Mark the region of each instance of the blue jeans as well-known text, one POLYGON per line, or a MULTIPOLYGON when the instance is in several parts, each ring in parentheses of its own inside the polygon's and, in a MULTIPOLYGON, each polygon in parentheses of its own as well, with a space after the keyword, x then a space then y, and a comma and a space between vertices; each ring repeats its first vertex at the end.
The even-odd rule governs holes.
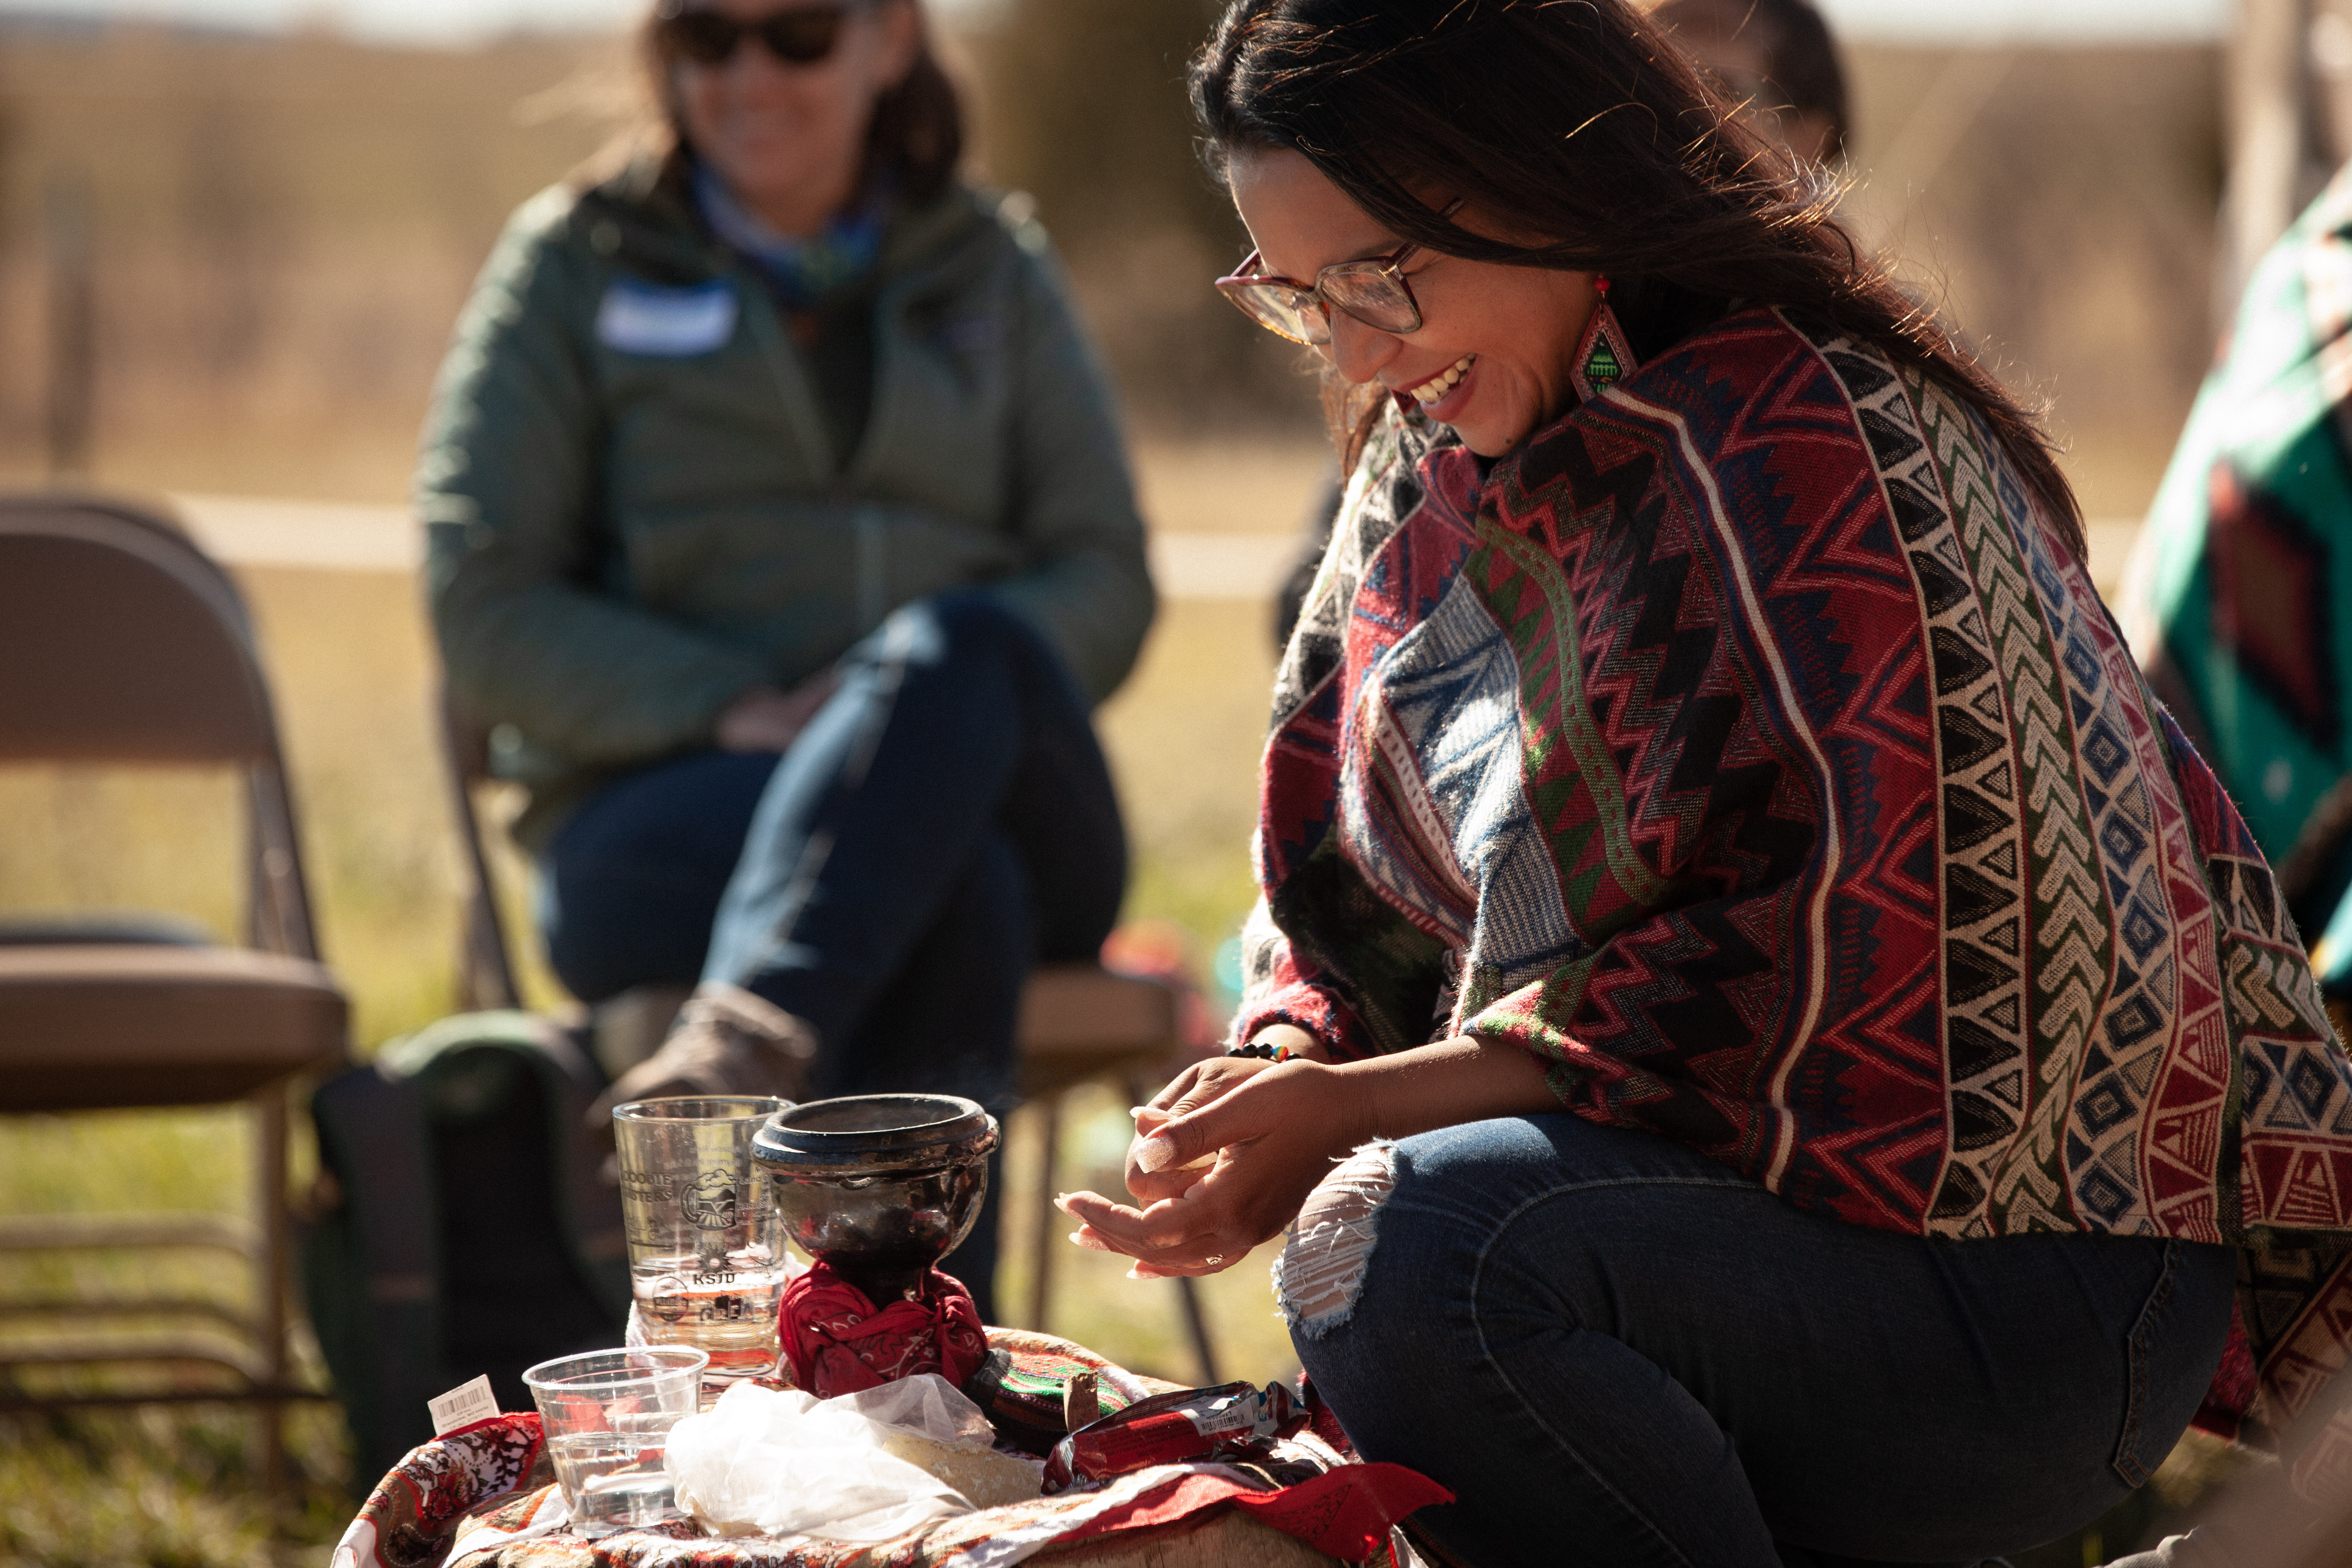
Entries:
MULTIPOLYGON (((958 592, 906 605, 841 659, 839 689, 784 756, 698 752, 622 776, 581 804, 555 835, 541 869, 541 920, 552 968, 573 994, 593 1004, 635 985, 719 981, 748 989, 813 1026, 820 1044, 813 1092, 823 1095, 918 1089, 966 1095, 1002 1113, 1013 1104, 1017 1075, 1014 1032, 1021 987, 1033 962, 1091 960, 1110 931, 1124 890, 1127 851, 1113 787, 1081 694, 1057 657, 1028 626, 985 596, 958 592)), ((998 1181, 988 1206, 953 1263, 990 1320, 998 1181)))
MULTIPOLYGON (((1460 1498, 1415 1517, 1447 1551, 1475 1566, 1538 1563, 1743 1568, 1864 1563, 1969 1563, 2058 1537, 2097 1516, 2150 1474, 2188 1425, 2217 1366, 2230 1321, 2236 1258, 2228 1247, 2067 1233, 1953 1243, 1872 1229, 1801 1212, 1716 1163, 1656 1135, 1596 1126, 1567 1113, 1471 1122, 1393 1146, 1394 1185, 1372 1213, 1366 1261, 1317 1295, 1285 1285, 1297 1353, 1361 1453, 1421 1468, 1460 1498)), ((1303 1278, 1295 1240, 1283 1267, 1303 1278)))

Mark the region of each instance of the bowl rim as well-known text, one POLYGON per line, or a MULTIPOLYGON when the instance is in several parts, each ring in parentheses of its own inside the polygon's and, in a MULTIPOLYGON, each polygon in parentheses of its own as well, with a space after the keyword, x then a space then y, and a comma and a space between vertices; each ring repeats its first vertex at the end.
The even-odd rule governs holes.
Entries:
POLYGON ((959 1164, 981 1158, 998 1145, 998 1121, 976 1101, 952 1095, 900 1093, 849 1096, 801 1103, 769 1116, 753 1137, 752 1152, 761 1164, 783 1170, 831 1171, 851 1165, 874 1173, 959 1164), (911 1109, 926 1101, 941 1113, 898 1126, 831 1129, 793 1125, 812 1112, 837 1115, 852 1104, 893 1102, 911 1109))

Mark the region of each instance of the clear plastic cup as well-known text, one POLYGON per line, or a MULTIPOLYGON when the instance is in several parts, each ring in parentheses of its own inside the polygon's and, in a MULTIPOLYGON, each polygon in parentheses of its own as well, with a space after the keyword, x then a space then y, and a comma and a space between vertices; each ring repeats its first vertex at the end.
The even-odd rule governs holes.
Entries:
POLYGON ((707 1353, 689 1346, 659 1346, 577 1353, 538 1363, 523 1373, 541 1415, 548 1449, 577 1532, 590 1538, 683 1517, 664 1463, 667 1432, 678 1420, 696 1412, 707 1353))
POLYGON ((767 1175, 752 1156, 752 1136, 770 1116, 791 1102, 769 1097, 682 1097, 628 1102, 614 1111, 634 1301, 643 1336, 652 1344, 693 1345, 709 1353, 709 1379, 715 1384, 768 1374, 778 1364, 780 1298, 792 1268, 767 1175))

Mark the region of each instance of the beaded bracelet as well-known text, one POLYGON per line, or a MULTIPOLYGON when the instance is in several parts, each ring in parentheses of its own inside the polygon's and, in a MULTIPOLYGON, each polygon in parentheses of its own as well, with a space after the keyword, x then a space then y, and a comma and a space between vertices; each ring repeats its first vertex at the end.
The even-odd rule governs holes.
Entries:
POLYGON ((1230 1047, 1224 1054, 1228 1057, 1258 1058, 1276 1063, 1303 1058, 1303 1054, 1286 1046, 1281 1046, 1269 1042, 1258 1042, 1230 1047))

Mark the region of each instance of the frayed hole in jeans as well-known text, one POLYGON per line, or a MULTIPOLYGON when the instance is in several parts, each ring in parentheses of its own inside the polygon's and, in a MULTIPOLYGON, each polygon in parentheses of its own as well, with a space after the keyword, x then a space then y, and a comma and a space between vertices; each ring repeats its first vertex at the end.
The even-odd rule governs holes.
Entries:
POLYGON ((1364 1274, 1376 1236, 1378 1211, 1392 1191, 1395 1179, 1394 1143, 1381 1142, 1364 1145, 1341 1163, 1313 1190, 1289 1230, 1287 1243, 1274 1266, 1274 1285, 1286 1321, 1294 1331, 1313 1340, 1347 1321, 1361 1291, 1364 1274))

